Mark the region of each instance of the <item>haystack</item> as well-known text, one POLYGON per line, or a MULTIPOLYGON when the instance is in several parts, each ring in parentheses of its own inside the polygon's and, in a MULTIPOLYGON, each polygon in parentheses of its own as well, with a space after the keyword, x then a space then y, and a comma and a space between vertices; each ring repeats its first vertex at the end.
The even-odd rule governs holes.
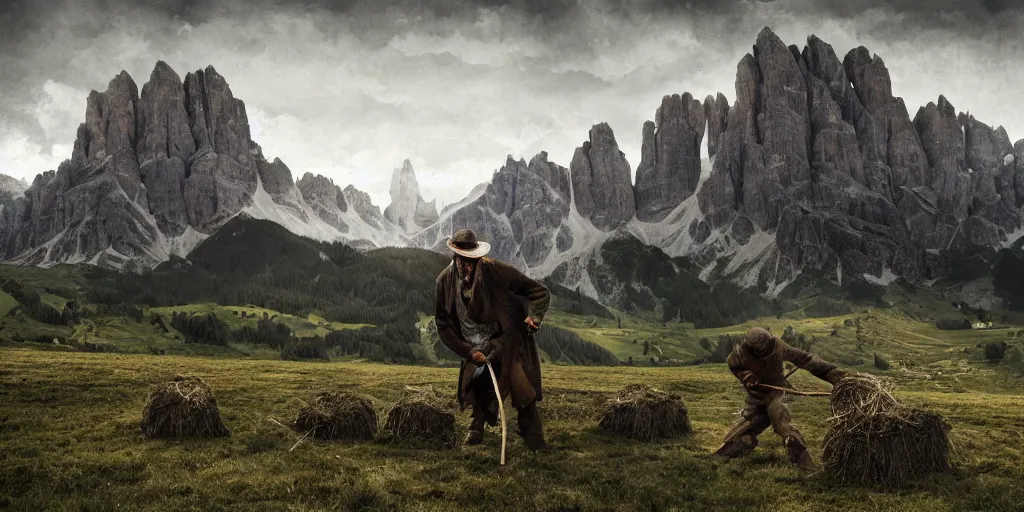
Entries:
POLYGON ((898 486, 907 481, 930 474, 950 471, 950 455, 952 450, 948 437, 949 426, 937 413, 902 405, 892 396, 889 386, 872 376, 864 374, 855 374, 845 378, 834 386, 831 398, 833 413, 830 428, 823 440, 823 470, 840 483, 862 485, 898 486))
POLYGON ((157 387, 150 395, 143 411, 142 430, 147 437, 156 438, 171 438, 175 439, 224 437, 231 435, 222 419, 215 399, 209 387, 197 377, 176 376, 170 381, 157 387))
POLYGON ((377 432, 377 416, 372 404, 368 399, 348 393, 321 392, 314 396, 300 411, 293 425, 296 430, 307 434, 315 439, 330 440, 372 440, 377 432))
POLYGON ((455 445, 455 416, 450 405, 441 398, 432 393, 426 392, 415 392, 407 395, 389 410, 385 422, 385 426, 397 440, 415 440, 436 442, 445 447, 451 447, 455 445))
POLYGON ((599 428, 617 434, 644 441, 675 438, 689 434, 691 429, 687 408, 678 395, 671 395, 651 388, 642 384, 632 384, 627 386, 615 397, 607 403, 603 416, 599 423, 599 428))

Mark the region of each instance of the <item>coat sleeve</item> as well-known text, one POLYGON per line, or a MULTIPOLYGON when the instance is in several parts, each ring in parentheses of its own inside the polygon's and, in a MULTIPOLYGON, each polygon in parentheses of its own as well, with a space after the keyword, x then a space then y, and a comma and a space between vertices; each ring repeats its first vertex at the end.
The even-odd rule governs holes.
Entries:
POLYGON ((469 343, 459 338, 452 326, 452 319, 446 307, 448 294, 443 278, 439 277, 436 283, 435 290, 435 323, 439 337, 443 344, 460 357, 465 359, 469 357, 472 348, 469 343))
POLYGON ((509 291, 529 301, 528 316, 533 318, 538 322, 542 321, 550 304, 550 293, 546 286, 527 276, 514 267, 502 262, 494 261, 494 269, 500 280, 509 291))
POLYGON ((502 349, 503 345, 503 337, 499 337, 487 341, 480 350, 490 362, 497 362, 501 360, 502 349))
POLYGON ((793 363, 796 366, 809 372, 820 379, 831 382, 829 372, 836 369, 836 365, 830 363, 813 354, 798 348, 792 346, 779 339, 776 341, 781 352, 783 360, 793 363))
POLYGON ((754 374, 750 371, 745 369, 735 351, 732 351, 727 357, 726 363, 730 370, 736 378, 742 382, 749 376, 754 374))

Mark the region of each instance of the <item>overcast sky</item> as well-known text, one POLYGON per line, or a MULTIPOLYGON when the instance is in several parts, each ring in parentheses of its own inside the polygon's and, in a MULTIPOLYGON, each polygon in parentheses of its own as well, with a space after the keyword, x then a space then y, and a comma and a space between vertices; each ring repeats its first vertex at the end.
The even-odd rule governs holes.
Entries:
POLYGON ((324 174, 343 187, 350 183, 370 193, 376 205, 387 206, 391 171, 408 157, 416 170, 424 198, 446 204, 459 199, 503 164, 507 154, 528 159, 542 149, 565 167, 595 122, 609 122, 632 168, 638 164, 642 123, 652 117, 664 94, 690 92, 699 98, 722 91, 732 102, 737 61, 750 50, 761 27, 770 26, 789 44, 803 46, 812 32, 834 46, 841 59, 852 47, 863 45, 886 60, 896 94, 904 97, 911 112, 944 93, 959 111, 969 111, 986 123, 1004 126, 1013 141, 1024 137, 1024 42, 1021 35, 1024 19, 1019 0, 940 0, 875 2, 864 0, 696 0, 502 1, 403 0, 267 0, 226 2, 166 0, 160 2, 15 0, 0 8, 0 172, 29 179, 69 158, 77 127, 83 120, 89 90, 105 90, 109 80, 124 68, 142 88, 158 58, 168 62, 181 76, 211 64, 226 78, 235 96, 245 101, 253 136, 269 159, 280 156, 297 178, 305 172, 324 174))

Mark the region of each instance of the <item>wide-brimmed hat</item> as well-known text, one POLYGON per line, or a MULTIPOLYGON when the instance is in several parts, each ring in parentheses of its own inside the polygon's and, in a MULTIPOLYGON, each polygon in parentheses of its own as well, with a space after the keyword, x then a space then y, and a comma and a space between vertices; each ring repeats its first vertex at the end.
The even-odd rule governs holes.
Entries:
POLYGON ((742 343, 744 348, 757 357, 764 357, 772 353, 775 349, 775 339, 767 330, 760 328, 753 328, 748 331, 742 343))
POLYGON ((488 253, 490 249, 490 244, 482 241, 478 241, 474 232, 469 229, 461 229, 447 240, 447 245, 452 251, 461 256, 468 258, 478 258, 482 257, 488 253))

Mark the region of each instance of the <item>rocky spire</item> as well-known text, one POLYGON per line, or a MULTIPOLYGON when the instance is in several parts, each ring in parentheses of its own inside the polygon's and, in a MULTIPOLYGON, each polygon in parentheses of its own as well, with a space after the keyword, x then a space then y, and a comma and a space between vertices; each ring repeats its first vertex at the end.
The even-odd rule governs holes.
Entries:
POLYGON ((660 221, 683 200, 693 194, 699 181, 701 169, 700 149, 706 125, 705 111, 700 102, 692 97, 690 93, 679 95, 665 96, 656 112, 653 130, 650 122, 644 125, 641 162, 637 170, 635 192, 636 215, 639 220, 650 222, 660 221))
POLYGON ((570 167, 574 197, 577 210, 581 216, 590 220, 597 228, 607 231, 616 229, 635 215, 635 199, 630 177, 631 171, 624 154, 620 151, 611 128, 607 123, 599 123, 590 130, 589 140, 576 149, 570 167))
POLYGON ((438 217, 435 201, 427 203, 422 198, 413 168, 410 160, 406 159, 401 167, 394 170, 392 177, 390 190, 391 202, 384 212, 384 217, 407 232, 414 232, 433 223, 438 217))

